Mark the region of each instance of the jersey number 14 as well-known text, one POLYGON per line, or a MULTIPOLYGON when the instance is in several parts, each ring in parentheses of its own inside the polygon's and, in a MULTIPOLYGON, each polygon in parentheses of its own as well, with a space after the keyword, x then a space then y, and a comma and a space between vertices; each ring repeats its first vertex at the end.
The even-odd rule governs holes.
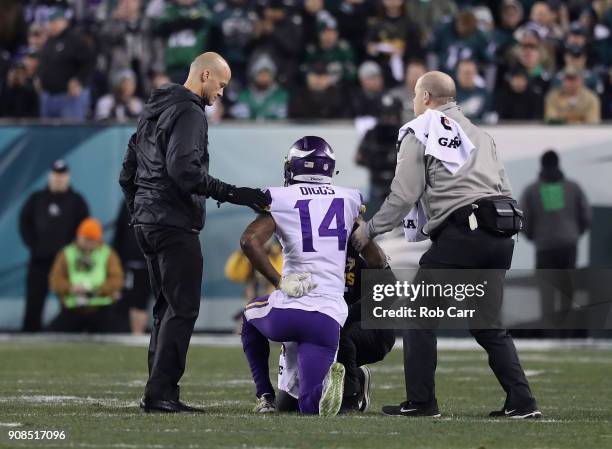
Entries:
MULTIPOLYGON (((331 203, 318 228, 318 233, 319 237, 333 237, 338 239, 338 251, 346 251, 347 231, 345 227, 344 206, 344 198, 334 198, 331 203), (335 218, 336 228, 330 227, 335 218)), ((309 204, 312 199, 303 199, 297 201, 294 208, 299 210, 302 238, 302 246, 303 252, 317 252, 313 245, 313 235, 309 204)))

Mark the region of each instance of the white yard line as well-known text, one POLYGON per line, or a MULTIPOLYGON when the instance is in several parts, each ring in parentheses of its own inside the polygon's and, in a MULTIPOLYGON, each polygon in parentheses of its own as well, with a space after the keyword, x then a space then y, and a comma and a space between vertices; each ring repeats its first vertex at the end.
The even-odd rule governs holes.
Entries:
MULTIPOLYGON (((0 342, 19 343, 60 343, 64 342, 85 343, 106 343, 142 347, 148 346, 149 336, 135 336, 124 334, 107 335, 103 334, 20 334, 0 333, 0 342)), ((598 339, 568 339, 564 340, 546 339, 515 339, 515 344, 520 351, 534 351, 568 349, 593 349, 608 350, 612 349, 612 340, 598 339)), ((241 347, 240 337, 236 335, 196 334, 191 338, 191 345, 196 346, 241 347)), ((437 345, 439 350, 468 351, 481 349, 474 339, 470 337, 462 338, 456 338, 440 337, 437 345)), ((402 339, 397 339, 394 349, 398 350, 402 348, 402 339)))

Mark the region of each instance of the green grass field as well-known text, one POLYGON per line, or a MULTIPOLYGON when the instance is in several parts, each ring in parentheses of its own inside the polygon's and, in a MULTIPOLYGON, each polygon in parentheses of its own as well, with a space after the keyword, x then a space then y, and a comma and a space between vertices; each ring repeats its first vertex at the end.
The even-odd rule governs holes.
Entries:
POLYGON ((327 418, 280 415, 259 416, 252 413, 254 391, 244 356, 239 347, 193 346, 190 351, 187 371, 182 383, 182 396, 187 402, 205 407, 209 412, 202 415, 146 415, 139 413, 137 402, 142 393, 146 373, 145 348, 115 344, 4 342, 0 344, 0 448, 46 447, 105 448, 385 448, 612 448, 612 357, 609 351, 585 350, 522 351, 521 356, 544 416, 540 421, 493 420, 486 418, 488 411, 501 407, 503 395, 488 367, 483 351, 448 351, 439 353, 437 392, 443 417, 438 419, 415 419, 384 417, 379 412, 382 405, 402 401, 404 388, 401 351, 393 351, 385 361, 373 367, 373 406, 367 413, 327 418), (62 441, 8 441, 9 430, 64 430, 68 437, 62 441))

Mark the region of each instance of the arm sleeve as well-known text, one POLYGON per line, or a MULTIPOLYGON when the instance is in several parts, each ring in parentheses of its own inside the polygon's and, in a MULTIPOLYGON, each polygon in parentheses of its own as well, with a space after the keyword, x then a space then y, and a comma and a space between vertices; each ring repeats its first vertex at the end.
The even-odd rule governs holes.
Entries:
POLYGON ((121 291, 123 287, 124 278, 121 263, 117 253, 112 249, 108 262, 107 269, 107 276, 106 281, 102 284, 98 290, 98 294, 105 296, 113 296, 121 291))
POLYGON ((203 126, 203 113, 190 108, 178 116, 169 135, 166 156, 166 167, 169 175, 175 184, 185 193, 194 193, 211 197, 219 201, 225 201, 229 190, 233 187, 209 175, 207 170, 201 161, 197 149, 200 144, 200 134, 197 128, 203 126))
POLYGON ((26 246, 31 249, 34 245, 36 240, 33 219, 34 197, 32 194, 29 198, 23 207, 20 213, 19 222, 19 230, 22 238, 26 246))
POLYGON ((494 140, 489 135, 490 142, 493 147, 494 155, 496 160, 499 165, 499 175, 501 182, 501 193, 506 196, 511 197, 512 193, 511 185, 504 166, 503 162, 500 160, 494 140))
POLYGON ((122 164, 122 168, 119 179, 119 183, 123 192, 129 212, 132 214, 133 210, 134 199, 137 188, 135 181, 137 166, 137 162, 135 149, 136 145, 136 132, 130 138, 125 156, 122 164))
POLYGON ((60 250, 56 256, 49 275, 49 285, 51 290, 55 292, 61 301, 70 291, 70 285, 67 262, 63 250, 60 250))
POLYGON ((412 135, 407 135, 403 140, 400 147, 394 179, 391 184, 391 191, 378 212, 374 216, 368 223, 367 233, 370 238, 391 230, 398 226, 401 221, 420 198, 425 189, 425 170, 424 153, 425 147, 412 135))

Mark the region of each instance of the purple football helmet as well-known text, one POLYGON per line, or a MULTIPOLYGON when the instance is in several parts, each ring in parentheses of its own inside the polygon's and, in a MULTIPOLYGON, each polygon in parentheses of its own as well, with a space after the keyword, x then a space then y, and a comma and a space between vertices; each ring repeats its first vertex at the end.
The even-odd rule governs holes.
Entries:
POLYGON ((316 136, 304 136, 293 144, 288 153, 284 167, 285 185, 301 182, 327 184, 331 183, 331 179, 335 171, 335 154, 331 147, 323 138, 316 136))

